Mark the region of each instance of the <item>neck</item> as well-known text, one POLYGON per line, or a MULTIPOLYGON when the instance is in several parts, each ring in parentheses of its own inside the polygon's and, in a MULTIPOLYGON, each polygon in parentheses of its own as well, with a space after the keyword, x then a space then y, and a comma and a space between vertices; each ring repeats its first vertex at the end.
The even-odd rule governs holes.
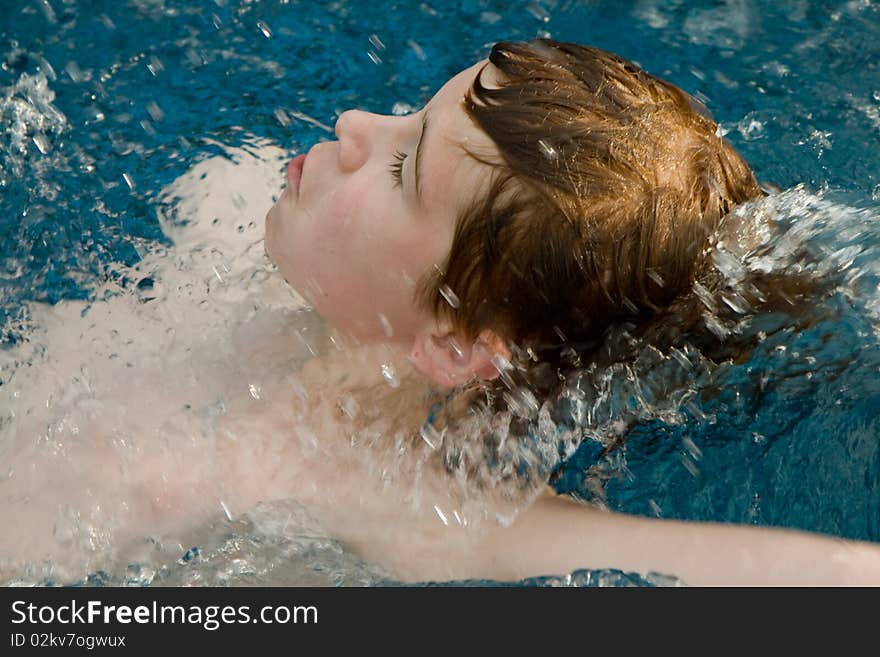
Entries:
POLYGON ((409 351, 403 343, 393 342, 377 342, 357 343, 334 334, 330 341, 331 345, 326 353, 307 362, 302 369, 303 382, 306 386, 350 388, 355 387, 366 387, 383 383, 395 388, 395 381, 418 374, 409 361, 409 351))
POLYGON ((446 394, 434 382, 423 375, 411 364, 409 357, 410 349, 407 343, 393 341, 356 343, 334 335, 327 353, 309 361, 302 368, 299 379, 309 396, 342 410, 336 417, 350 428, 370 425, 384 417, 397 428, 417 433, 437 396, 446 394))

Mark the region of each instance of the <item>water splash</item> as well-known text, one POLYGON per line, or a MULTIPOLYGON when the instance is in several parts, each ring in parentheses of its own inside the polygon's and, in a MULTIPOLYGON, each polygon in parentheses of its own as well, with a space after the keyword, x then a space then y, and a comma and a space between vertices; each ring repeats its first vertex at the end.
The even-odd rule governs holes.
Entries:
POLYGON ((68 124, 67 118, 53 103, 55 96, 45 73, 41 72, 32 75, 23 72, 15 84, 6 88, 0 102, 0 125, 4 126, 0 143, 0 156, 4 177, 22 177, 29 150, 29 144, 35 145, 41 154, 46 155, 52 148, 52 139, 61 135, 67 130, 68 124))

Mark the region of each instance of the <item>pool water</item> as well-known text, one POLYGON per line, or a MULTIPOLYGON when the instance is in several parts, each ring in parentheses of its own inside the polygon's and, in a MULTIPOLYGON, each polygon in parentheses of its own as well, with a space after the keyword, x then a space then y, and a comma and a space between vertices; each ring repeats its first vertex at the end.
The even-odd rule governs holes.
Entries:
MULTIPOLYGON (((800 267, 793 244, 818 254, 810 272, 840 282, 820 320, 805 329, 778 317, 745 363, 705 363, 696 352, 609 372, 587 400, 592 412, 579 448, 557 473, 554 486, 617 510, 651 516, 793 527, 880 542, 880 401, 878 332, 880 251, 880 9, 869 1, 764 3, 756 0, 598 2, 470 0, 403 3, 218 0, 211 2, 37 0, 10 4, 0 14, 0 473, 2 505, 27 505, 42 492, 22 463, 50 463, 64 474, 54 484, 60 492, 74 490, 88 466, 84 437, 96 414, 115 429, 105 448, 119 451, 147 449, 122 428, 135 425, 161 438, 164 449, 200 449, 186 442, 186 416, 157 418, 150 409, 171 409, 176 385, 199 392, 191 407, 204 410, 270 369, 302 361, 309 349, 284 357, 244 358, 237 347, 277 330, 298 313, 296 297, 281 286, 262 253, 261 218, 279 192, 288 158, 327 138, 340 111, 353 107, 399 115, 419 108, 449 77, 484 56, 493 42, 543 36, 595 45, 623 55, 701 99, 768 188, 784 190, 742 211, 772 218, 787 230, 768 250, 771 267, 800 267), (626 445, 599 459, 610 429, 626 424, 626 445)), ((278 502, 241 517, 221 514, 193 532, 192 543, 159 546, 122 564, 76 575, 38 561, 2 576, 6 582, 380 584, 390 581, 329 538, 308 531, 307 513, 293 532, 277 518, 299 517, 301 510, 278 502)), ((114 512, 89 505, 97 490, 68 505, 84 534, 69 540, 97 549, 121 537, 121 527, 106 527, 114 512)), ((672 582, 660 576, 589 571, 526 584, 621 585, 672 582)), ((759 317, 741 330, 762 330, 759 317)), ((105 495, 118 483, 107 477, 105 495)))

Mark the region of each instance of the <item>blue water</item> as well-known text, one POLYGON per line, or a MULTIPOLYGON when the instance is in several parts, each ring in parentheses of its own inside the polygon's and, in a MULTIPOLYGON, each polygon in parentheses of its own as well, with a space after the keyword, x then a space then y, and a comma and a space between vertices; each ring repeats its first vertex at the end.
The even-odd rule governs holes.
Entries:
MULTIPOLYGON (((802 184, 807 203, 782 209, 793 217, 828 215, 816 244, 829 254, 846 245, 858 246, 857 266, 867 271, 880 261, 880 232, 871 229, 880 205, 880 9, 868 2, 651 1, 582 3, 472 0, 405 3, 218 0, 184 3, 156 0, 72 2, 0 0, 0 323, 5 350, 29 339, 28 303, 102 299, 108 280, 122 286, 151 285, 130 275, 149 245, 169 245, 159 219, 174 208, 158 193, 197 164, 232 148, 255 149, 257 144, 274 144, 291 156, 328 137, 338 113, 353 106, 385 114, 418 108, 452 75, 486 55, 492 42, 541 36, 596 45, 624 55, 703 100, 763 183, 785 190, 802 184)), ((673 419, 642 413, 629 431, 625 446, 597 465, 597 442, 587 440, 562 471, 556 486, 622 511, 654 516, 796 527, 880 542, 880 365, 871 274, 863 276, 855 294, 831 295, 828 318, 803 331, 782 324, 745 363, 712 369, 709 383, 719 391, 681 409, 673 419)))

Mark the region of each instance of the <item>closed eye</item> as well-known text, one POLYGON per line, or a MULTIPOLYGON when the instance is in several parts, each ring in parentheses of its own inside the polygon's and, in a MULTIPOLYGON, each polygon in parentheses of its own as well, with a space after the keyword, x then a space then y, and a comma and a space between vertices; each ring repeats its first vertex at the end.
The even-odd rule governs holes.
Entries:
POLYGON ((394 182, 394 186, 398 187, 402 186, 403 178, 402 173, 403 163, 408 154, 397 151, 394 155, 395 161, 390 165, 390 169, 394 182))

